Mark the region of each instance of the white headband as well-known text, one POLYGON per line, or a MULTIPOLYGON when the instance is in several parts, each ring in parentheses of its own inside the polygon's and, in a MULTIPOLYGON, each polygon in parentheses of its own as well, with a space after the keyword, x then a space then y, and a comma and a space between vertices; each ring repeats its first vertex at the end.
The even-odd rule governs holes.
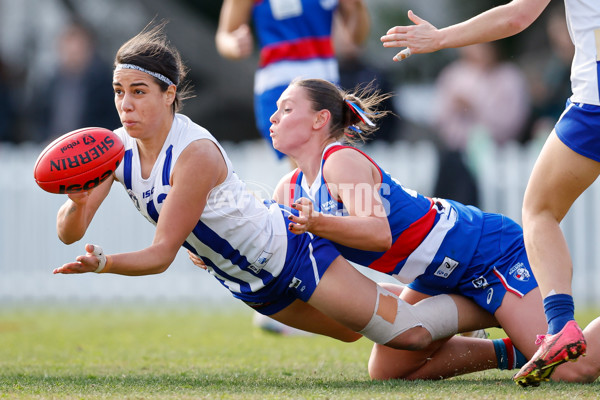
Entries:
POLYGON ((132 64, 117 64, 115 68, 115 72, 116 71, 123 69, 134 69, 148 74, 162 81, 168 85, 175 85, 170 79, 163 75, 159 73, 151 71, 139 66, 132 64))

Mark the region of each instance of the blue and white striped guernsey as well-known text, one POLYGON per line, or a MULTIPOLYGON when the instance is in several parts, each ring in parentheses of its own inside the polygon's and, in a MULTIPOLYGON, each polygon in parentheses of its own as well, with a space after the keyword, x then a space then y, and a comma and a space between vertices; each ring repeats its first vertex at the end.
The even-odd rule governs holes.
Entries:
POLYGON ((174 166, 183 150, 192 142, 198 140, 210 140, 219 148, 228 168, 227 179, 211 191, 200 219, 193 231, 187 238, 184 247, 201 256, 207 265, 209 272, 213 275, 238 298, 255 300, 250 295, 264 287, 275 279, 283 269, 287 248, 287 232, 281 209, 278 205, 267 206, 250 193, 234 171, 226 153, 211 134, 184 115, 176 114, 170 131, 148 179, 142 179, 138 149, 135 140, 128 135, 123 127, 115 131, 124 142, 126 151, 123 161, 116 171, 116 177, 125 187, 136 208, 152 223, 156 225, 162 204, 170 190, 170 177, 174 166))

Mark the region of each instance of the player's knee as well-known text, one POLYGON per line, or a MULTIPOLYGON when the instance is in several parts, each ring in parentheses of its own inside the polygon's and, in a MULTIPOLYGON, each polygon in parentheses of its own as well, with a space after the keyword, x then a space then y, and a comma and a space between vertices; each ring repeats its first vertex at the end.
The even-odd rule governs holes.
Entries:
POLYGON ((600 364, 596 363, 586 363, 585 360, 581 360, 575 363, 565 363, 553 376, 553 380, 562 382, 579 383, 593 383, 600 375, 600 364))
POLYGON ((422 327, 414 327, 405 332, 404 332, 386 344, 391 347, 404 349, 414 351, 423 350, 432 344, 433 340, 431 335, 428 330, 422 327))
POLYGON ((372 353, 368 363, 368 371, 369 375, 372 380, 384 380, 397 379, 401 378, 400 374, 398 370, 399 363, 392 362, 386 357, 379 357, 377 347, 381 345, 376 345, 372 353))
POLYGON ((373 365, 369 364, 368 371, 369 375, 372 380, 382 380, 399 379, 402 377, 393 374, 391 370, 384 365, 376 364, 378 365, 373 365))
POLYGON ((378 286, 377 291, 377 300, 372 317, 366 327, 359 332, 376 343, 383 344, 396 348, 412 350, 421 350, 430 345, 433 341, 456 333, 458 321, 457 310, 455 303, 449 296, 445 295, 425 299, 414 306, 408 304, 390 292, 378 286))
POLYGON ((423 364, 415 365, 411 360, 395 357, 392 359, 386 356, 382 357, 377 357, 377 351, 374 351, 369 359, 368 370, 369 375, 372 380, 385 380, 396 379, 413 380, 414 372, 423 364))

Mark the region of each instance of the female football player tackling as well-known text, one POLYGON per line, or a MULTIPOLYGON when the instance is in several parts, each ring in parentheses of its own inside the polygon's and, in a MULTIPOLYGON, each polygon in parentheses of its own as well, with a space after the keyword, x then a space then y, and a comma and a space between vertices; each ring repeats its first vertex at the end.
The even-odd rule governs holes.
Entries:
MULTIPOLYGON (((478 209, 449 200, 426 197, 402 186, 364 153, 340 142, 345 139, 366 139, 376 128, 375 121, 385 114, 377 112, 377 104, 386 96, 364 89, 356 93, 345 92, 327 81, 310 79, 294 81, 279 98, 277 111, 272 116, 271 134, 274 146, 297 163, 298 168, 281 179, 273 199, 300 212, 289 216, 288 230, 300 235, 309 232, 332 241, 346 259, 391 275, 409 285, 402 290, 388 286, 408 303, 415 304, 434 295, 445 293, 461 294, 481 307, 477 313, 485 323, 500 324, 516 347, 529 357, 537 350, 534 341, 536 332, 547 327, 543 317, 540 290, 531 274, 520 226, 505 216, 485 213, 478 209)), ((369 373, 374 378, 440 378, 502 365, 508 358, 516 359, 506 341, 494 341, 455 336, 437 341, 423 351, 396 350, 375 344, 369 364, 369 373)), ((600 319, 586 328, 586 336, 596 350, 582 362, 558 368, 554 378, 568 381, 591 382, 600 374, 600 319)))
POLYGON ((264 314, 291 326, 347 341, 357 340, 361 334, 378 343, 401 348, 423 348, 435 340, 452 335, 458 331, 478 329, 480 323, 471 317, 474 305, 460 296, 437 296, 416 306, 409 305, 358 272, 338 252, 330 242, 309 233, 298 235, 286 231, 286 216, 293 212, 271 201, 261 202, 252 195, 235 173, 225 152, 209 132, 177 112, 186 93, 183 83, 184 69, 179 54, 167 41, 161 25, 145 30, 124 44, 116 54, 113 82, 115 104, 123 126, 115 131, 125 143, 125 157, 113 177, 87 193, 72 194, 58 211, 57 228, 59 239, 68 244, 80 240, 115 180, 123 185, 136 207, 156 228, 153 244, 139 251, 106 255, 99 246, 87 244, 85 254, 53 271, 65 274, 91 272, 127 275, 159 274, 169 267, 181 246, 202 257, 210 273, 237 298, 264 314))
MULTIPOLYGON (((567 244, 559 224, 574 202, 600 175, 600 83, 598 74, 600 58, 600 2, 596 0, 564 0, 570 36, 575 48, 571 77, 572 95, 567 101, 566 108, 547 140, 535 164, 525 192, 523 208, 523 224, 525 243, 533 271, 540 287, 545 314, 548 324, 547 335, 539 335, 539 348, 526 365, 513 378, 522 385, 537 384, 551 375, 557 366, 569 359, 574 359, 587 352, 593 360, 600 351, 598 347, 598 335, 594 337, 581 330, 574 318, 574 305, 571 285, 573 268, 567 244)), ((517 34, 533 23, 548 5, 551 0, 513 0, 508 3, 488 10, 466 21, 439 30, 409 10, 408 17, 415 25, 393 27, 381 39, 385 47, 406 47, 393 59, 398 61, 412 54, 433 52, 445 48, 451 48, 500 39, 517 34)))

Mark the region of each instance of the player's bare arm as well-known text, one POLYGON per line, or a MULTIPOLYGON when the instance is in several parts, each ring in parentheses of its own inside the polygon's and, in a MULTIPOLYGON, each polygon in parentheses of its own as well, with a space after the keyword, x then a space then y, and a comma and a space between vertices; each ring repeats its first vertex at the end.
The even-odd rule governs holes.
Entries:
POLYGON ((293 206, 302 212, 301 219, 294 217, 290 220, 307 225, 307 230, 315 234, 346 246, 362 250, 375 251, 387 251, 391 245, 391 232, 385 208, 377 191, 380 180, 378 173, 371 162, 354 150, 346 149, 333 153, 325 164, 323 171, 324 176, 329 186, 332 197, 340 199, 350 214, 346 216, 335 216, 312 212, 312 205, 305 202, 293 206))
POLYGON ((175 258, 179 249, 199 220, 204 209, 210 191, 225 179, 227 172, 226 164, 220 152, 214 143, 209 140, 199 140, 192 143, 183 151, 174 167, 171 179, 171 189, 163 204, 152 245, 145 249, 135 252, 112 255, 112 267, 107 271, 125 275, 141 275, 161 273, 166 270, 175 258))
MULTIPOLYGON (((107 255, 106 267, 100 271, 132 276, 155 274, 164 272, 175 258, 177 252, 200 218, 210 190, 223 181, 227 173, 227 168, 221 154, 215 145, 210 140, 199 140, 189 145, 179 158, 173 170, 171 178, 171 189, 164 202, 153 242, 149 247, 139 251, 111 255, 107 255), (198 171, 210 171, 210 173, 198 174, 198 171)), ((79 256, 75 263, 67 263, 53 273, 68 273, 93 272, 98 265, 98 261, 92 257, 87 249, 87 256, 79 256), (83 270, 78 264, 87 264, 83 270)))
POLYGON ((290 207, 292 198, 291 197, 292 184, 291 183, 291 178, 295 171, 295 169, 282 177, 278 183, 274 191, 272 196, 273 200, 280 204, 290 207))
POLYGON ((253 36, 249 24, 253 4, 253 0, 224 0, 221 10, 217 31, 215 39, 217 49, 221 56, 229 59, 236 60, 246 58, 252 54, 253 48, 253 36))
POLYGON ((409 52, 399 53, 394 57, 395 62, 407 57, 405 55, 434 52, 444 48, 454 48, 501 39, 517 34, 532 24, 550 2, 550 0, 514 0, 506 4, 488 10, 468 20, 442 29, 438 29, 430 23, 409 10, 408 17, 415 24, 408 26, 396 26, 388 30, 386 34, 381 39, 384 47, 406 47, 409 52))
POLYGON ((97 210, 108 194, 114 179, 108 179, 92 190, 78 193, 69 194, 67 200, 60 208, 57 214, 57 233, 60 240, 66 244, 71 244, 81 239, 85 233, 97 210))
POLYGON ((343 27, 342 32, 346 32, 350 36, 351 42, 360 45, 364 44, 368 37, 370 30, 370 18, 367 7, 363 0, 339 0, 338 12, 334 21, 335 24, 339 24, 343 27))

